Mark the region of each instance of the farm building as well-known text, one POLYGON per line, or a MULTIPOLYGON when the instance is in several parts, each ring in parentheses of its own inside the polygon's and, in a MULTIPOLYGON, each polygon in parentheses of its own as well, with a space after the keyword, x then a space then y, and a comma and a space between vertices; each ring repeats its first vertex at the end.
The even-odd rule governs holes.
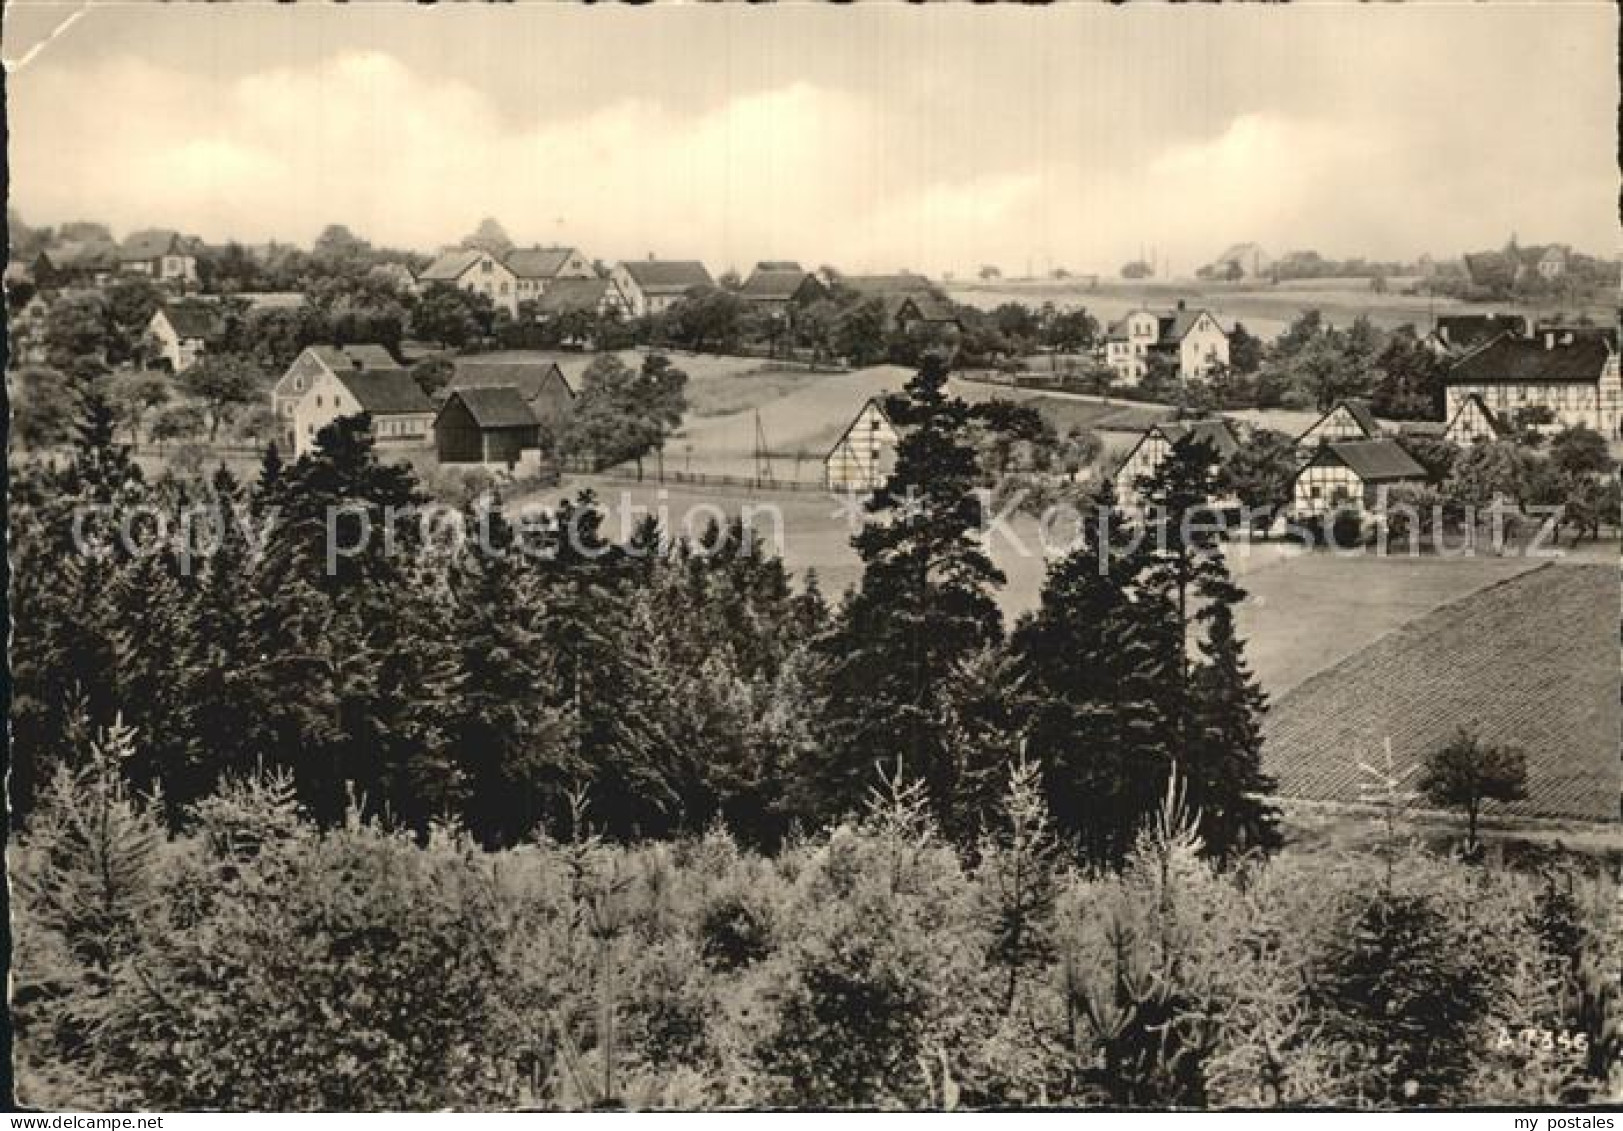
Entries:
POLYGON ((651 258, 641 261, 628 261, 617 264, 610 275, 627 301, 630 314, 640 317, 664 312, 694 289, 714 288, 714 281, 702 263, 695 261, 663 261, 651 258))
POLYGON ((873 397, 868 400, 825 458, 825 484, 830 491, 874 491, 883 486, 894 468, 900 432, 887 411, 881 397, 873 397))
POLYGON ((961 322, 953 306, 927 277, 905 272, 892 275, 846 276, 839 280, 840 285, 868 299, 877 298, 884 304, 886 321, 894 329, 904 331, 914 325, 928 325, 950 330, 961 330, 961 322))
POLYGON ((1323 443, 1346 440, 1374 439, 1379 436, 1381 428, 1365 403, 1354 400, 1344 400, 1337 403, 1313 425, 1296 438, 1295 444, 1306 456, 1323 443))
POLYGON ((1470 396, 1475 396, 1498 417, 1509 418, 1519 409, 1540 406, 1549 409, 1554 421, 1546 427, 1551 431, 1582 424, 1611 439, 1623 437, 1623 378, 1618 353, 1604 333, 1584 333, 1574 329, 1546 328, 1529 337, 1502 336, 1456 363, 1444 378, 1447 415, 1452 418, 1470 396))
POLYGON ((615 312, 623 315, 629 312, 630 304, 615 282, 609 278, 596 277, 592 278, 562 278, 552 281, 535 302, 537 317, 553 317, 576 313, 595 314, 615 312))
POLYGON ((1114 478, 1118 501, 1129 503, 1139 498, 1138 484, 1141 479, 1153 475, 1175 446, 1181 442, 1206 443, 1214 453, 1214 464, 1220 464, 1240 448, 1239 441, 1228 421, 1219 418, 1182 422, 1160 422, 1151 425, 1123 458, 1114 478))
POLYGON ((1210 312, 1204 310, 1190 311, 1180 299, 1174 311, 1160 312, 1143 309, 1132 311, 1108 327, 1105 346, 1105 361, 1120 381, 1134 385, 1146 376, 1151 354, 1165 356, 1175 364, 1180 378, 1203 377, 1216 366, 1229 364, 1229 335, 1210 312))
MULTIPOLYGON (((427 429, 432 420, 433 406, 408 374, 381 345, 355 343, 342 346, 317 345, 305 348, 294 360, 272 389, 272 407, 280 423, 279 438, 289 451, 300 455, 311 447, 318 429, 347 411, 358 412, 358 398, 335 381, 341 376, 398 375, 416 392, 416 401, 402 387, 399 398, 386 398, 392 403, 419 405, 417 412, 424 416, 418 439, 426 439, 427 429)), ((390 427, 391 442, 405 439, 411 431, 390 427)), ((393 425, 405 421, 389 421, 393 425)))
POLYGON ((1525 316, 1520 315, 1488 313, 1489 314, 1443 315, 1435 317, 1433 330, 1421 341, 1423 345, 1440 357, 1458 359, 1507 333, 1520 336, 1527 332, 1528 324, 1525 316))
POLYGON ((514 277, 516 302, 536 301, 557 283, 564 280, 596 280, 597 273, 593 266, 577 249, 560 247, 534 247, 526 249, 513 249, 504 256, 502 262, 514 277))
POLYGON ((442 463, 496 465, 512 468, 526 453, 541 448, 541 426, 518 390, 511 386, 474 386, 452 390, 434 421, 433 430, 438 458, 442 463))
POLYGON ((1462 447, 1470 447, 1478 443, 1489 442, 1506 437, 1510 433, 1478 395, 1469 395, 1463 399, 1444 430, 1442 438, 1462 447))
POLYGON ((815 274, 806 271, 796 262, 764 262, 757 265, 739 291, 739 297, 755 309, 769 313, 787 313, 794 307, 807 305, 827 295, 827 288, 815 274))
POLYGON ((1425 480, 1425 471, 1396 440, 1388 439, 1334 441, 1321 445, 1312 458, 1298 473, 1293 485, 1291 511, 1296 518, 1321 517, 1336 511, 1377 516, 1386 509, 1389 492, 1396 487, 1420 486, 1425 480))
POLYGON ((170 302, 158 309, 149 321, 148 329, 159 345, 159 357, 167 363, 171 372, 178 373, 188 369, 213 345, 218 343, 224 333, 224 325, 218 309, 213 304, 197 301, 170 302))
POLYGON ((447 387, 449 392, 479 388, 509 387, 514 389, 530 411, 535 421, 555 434, 572 409, 575 393, 558 365, 550 361, 505 361, 483 362, 473 359, 456 359, 454 373, 447 387))
POLYGON ((147 275, 156 281, 183 287, 196 285, 197 281, 197 261, 186 243, 176 231, 156 229, 132 233, 120 246, 117 253, 120 270, 147 275))
POLYGON ((480 249, 456 249, 442 254, 420 273, 416 280, 419 290, 426 290, 435 285, 447 285, 488 298, 496 307, 516 316, 518 299, 518 280, 513 271, 494 254, 480 249))

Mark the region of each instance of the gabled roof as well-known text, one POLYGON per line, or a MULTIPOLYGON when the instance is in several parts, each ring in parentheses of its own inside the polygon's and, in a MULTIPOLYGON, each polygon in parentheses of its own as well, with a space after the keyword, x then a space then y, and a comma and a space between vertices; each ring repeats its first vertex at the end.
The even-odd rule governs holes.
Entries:
POLYGON ((1380 482, 1422 480, 1427 476, 1425 470, 1396 440, 1388 439, 1331 442, 1325 447, 1313 462, 1320 463, 1330 456, 1350 469, 1364 482, 1380 482))
POLYGON ((482 429, 533 428, 539 423, 519 391, 510 385, 466 387, 452 390, 441 411, 442 415, 454 400, 464 405, 477 426, 482 429))
POLYGON ((537 312, 543 314, 560 314, 578 311, 596 311, 602 303, 612 282, 605 278, 560 278, 553 281, 540 296, 534 300, 537 312))
POLYGON ((434 406, 413 377, 405 369, 391 370, 353 370, 335 371, 335 376, 355 398, 366 412, 374 415, 431 414, 435 411, 434 406))
POLYGON ((772 267, 762 264, 755 269, 740 290, 740 295, 746 299, 761 301, 789 301, 811 275, 795 265, 784 267, 772 267))
POLYGON ((1555 330, 1529 338, 1502 336, 1457 362, 1444 378, 1445 385, 1488 383, 1593 383, 1599 380, 1612 354, 1604 338, 1573 335, 1570 341, 1562 341, 1555 330))
POLYGON ((172 230, 160 229, 154 229, 131 233, 120 246, 118 254, 121 261, 134 262, 156 259, 165 255, 177 253, 178 233, 172 230))
POLYGON ((363 370, 390 371, 405 371, 382 345, 367 343, 352 343, 344 345, 314 345, 307 347, 324 365, 335 373, 363 370))
POLYGON ((645 294, 682 294, 696 287, 714 287, 714 282, 704 265, 697 261, 636 260, 623 262, 622 267, 645 294))
POLYGON ((210 303, 194 301, 168 303, 159 308, 178 337, 185 339, 199 339, 210 341, 218 338, 224 331, 223 321, 217 307, 210 303))
POLYGON ((518 361, 484 362, 468 359, 459 359, 454 362, 454 373, 446 388, 461 391, 479 388, 507 387, 515 389, 525 401, 533 401, 551 388, 560 387, 572 399, 574 393, 558 364, 550 361, 518 361))
POLYGON ((1439 340, 1455 353, 1467 352, 1507 332, 1518 334, 1525 333, 1528 319, 1520 315, 1488 313, 1484 314, 1440 315, 1435 318, 1434 330, 1439 340))
POLYGON ((117 246, 109 242, 94 240, 63 242, 41 253, 46 259, 50 266, 58 270, 70 269, 89 270, 115 267, 119 260, 120 252, 117 246))
POLYGON ((1202 309, 1177 309, 1169 311, 1155 311, 1147 309, 1132 310, 1107 326, 1106 340, 1127 341, 1127 323, 1134 315, 1149 314, 1157 320, 1157 339, 1153 346, 1164 348, 1177 346, 1209 311, 1202 309))
POLYGON ((884 297, 887 316, 892 319, 896 318, 906 306, 910 306, 916 311, 920 319, 925 322, 958 322, 958 316, 951 304, 932 292, 920 292, 909 294, 892 294, 884 297))
POLYGON ((1208 418, 1190 421, 1168 421, 1155 424, 1149 431, 1158 431, 1172 444, 1177 444, 1187 438, 1195 442, 1203 441, 1210 445, 1220 459, 1226 458, 1239 449, 1239 442, 1228 422, 1220 418, 1208 418))
POLYGON ((547 248, 536 247, 527 249, 512 249, 502 261, 517 277, 532 279, 554 279, 575 252, 574 248, 551 247, 547 248))
POLYGON ((1466 412, 1474 406, 1480 412, 1495 436, 1502 437, 1510 435, 1510 430, 1487 405, 1479 394, 1473 392, 1466 396, 1453 416, 1448 421, 1443 430, 1444 435, 1452 431, 1455 425, 1466 412))
POLYGON ((421 282, 454 282, 488 253, 475 249, 455 249, 441 254, 416 277, 421 282))
POLYGON ((895 295, 913 295, 933 293, 935 288, 929 279, 921 275, 906 272, 888 275, 860 275, 842 276, 839 281, 844 286, 866 297, 885 297, 895 295))
POLYGON ((851 435, 869 408, 874 409, 900 438, 910 429, 898 425, 886 407, 886 400, 896 394, 885 392, 868 398, 843 431, 825 456, 825 462, 835 454, 851 435))
POLYGON ((1366 403, 1360 400, 1348 398, 1336 402, 1311 426, 1296 438, 1296 443, 1300 444, 1334 415, 1339 410, 1345 410, 1354 420, 1367 438, 1375 438, 1382 429, 1366 403))

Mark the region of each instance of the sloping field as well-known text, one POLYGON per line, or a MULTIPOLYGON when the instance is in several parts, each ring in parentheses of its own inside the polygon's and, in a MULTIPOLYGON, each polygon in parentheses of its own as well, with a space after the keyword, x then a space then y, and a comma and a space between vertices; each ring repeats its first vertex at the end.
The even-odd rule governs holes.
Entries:
POLYGON ((1386 634, 1445 604, 1536 567, 1539 561, 1530 558, 1481 556, 1470 558, 1347 556, 1321 552, 1286 558, 1258 554, 1274 545, 1241 543, 1234 545, 1229 564, 1249 594, 1238 612, 1237 622, 1253 672, 1275 701, 1309 677, 1367 647, 1386 634))
POLYGON ((1516 815, 1616 820, 1623 783, 1619 738, 1623 715, 1619 700, 1619 575, 1616 565, 1546 565, 1434 610, 1305 681, 1275 704, 1265 722, 1265 761, 1284 796, 1343 802, 1361 801, 1359 761, 1378 762, 1383 741, 1390 738, 1398 766, 1416 765, 1465 725, 1487 741, 1518 746, 1528 755, 1529 798, 1505 809, 1516 815))

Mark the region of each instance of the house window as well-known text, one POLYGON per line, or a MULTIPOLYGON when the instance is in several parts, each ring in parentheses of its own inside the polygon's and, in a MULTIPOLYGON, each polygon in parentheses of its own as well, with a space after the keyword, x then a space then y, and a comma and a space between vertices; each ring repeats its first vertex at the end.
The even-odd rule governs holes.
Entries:
POLYGON ((492 264, 489 260, 481 261, 481 272, 485 274, 490 274, 493 269, 492 264))
POLYGON ((295 376, 293 382, 293 388, 296 392, 304 390, 305 382, 303 376, 295 376))

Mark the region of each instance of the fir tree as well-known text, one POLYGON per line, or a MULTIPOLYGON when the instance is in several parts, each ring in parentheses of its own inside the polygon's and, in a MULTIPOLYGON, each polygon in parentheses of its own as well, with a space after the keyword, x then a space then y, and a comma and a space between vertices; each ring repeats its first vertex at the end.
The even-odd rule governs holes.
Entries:
POLYGON ((892 475, 868 505, 875 516, 852 541, 865 566, 860 588, 850 597, 824 647, 830 660, 828 752, 816 769, 814 791, 823 815, 846 813, 861 800, 877 764, 901 764, 926 783, 935 804, 948 807, 960 785, 955 773, 960 754, 949 747, 952 728, 947 693, 963 661, 1001 638, 1001 619, 991 591, 1004 580, 975 537, 980 520, 979 471, 969 435, 970 406, 946 393, 947 369, 942 359, 930 355, 906 388, 907 396, 896 405, 897 424, 904 430, 892 475))
POLYGON ((1192 750, 1184 769, 1190 803, 1199 810, 1201 838, 1209 851, 1223 862, 1246 850, 1272 851, 1281 845, 1277 811, 1265 798, 1275 790, 1275 781, 1263 770, 1261 718, 1266 709, 1266 698, 1246 665, 1243 643, 1235 633, 1233 599, 1214 601, 1206 618, 1206 638, 1201 645, 1203 661, 1194 675, 1195 711, 1192 750))

